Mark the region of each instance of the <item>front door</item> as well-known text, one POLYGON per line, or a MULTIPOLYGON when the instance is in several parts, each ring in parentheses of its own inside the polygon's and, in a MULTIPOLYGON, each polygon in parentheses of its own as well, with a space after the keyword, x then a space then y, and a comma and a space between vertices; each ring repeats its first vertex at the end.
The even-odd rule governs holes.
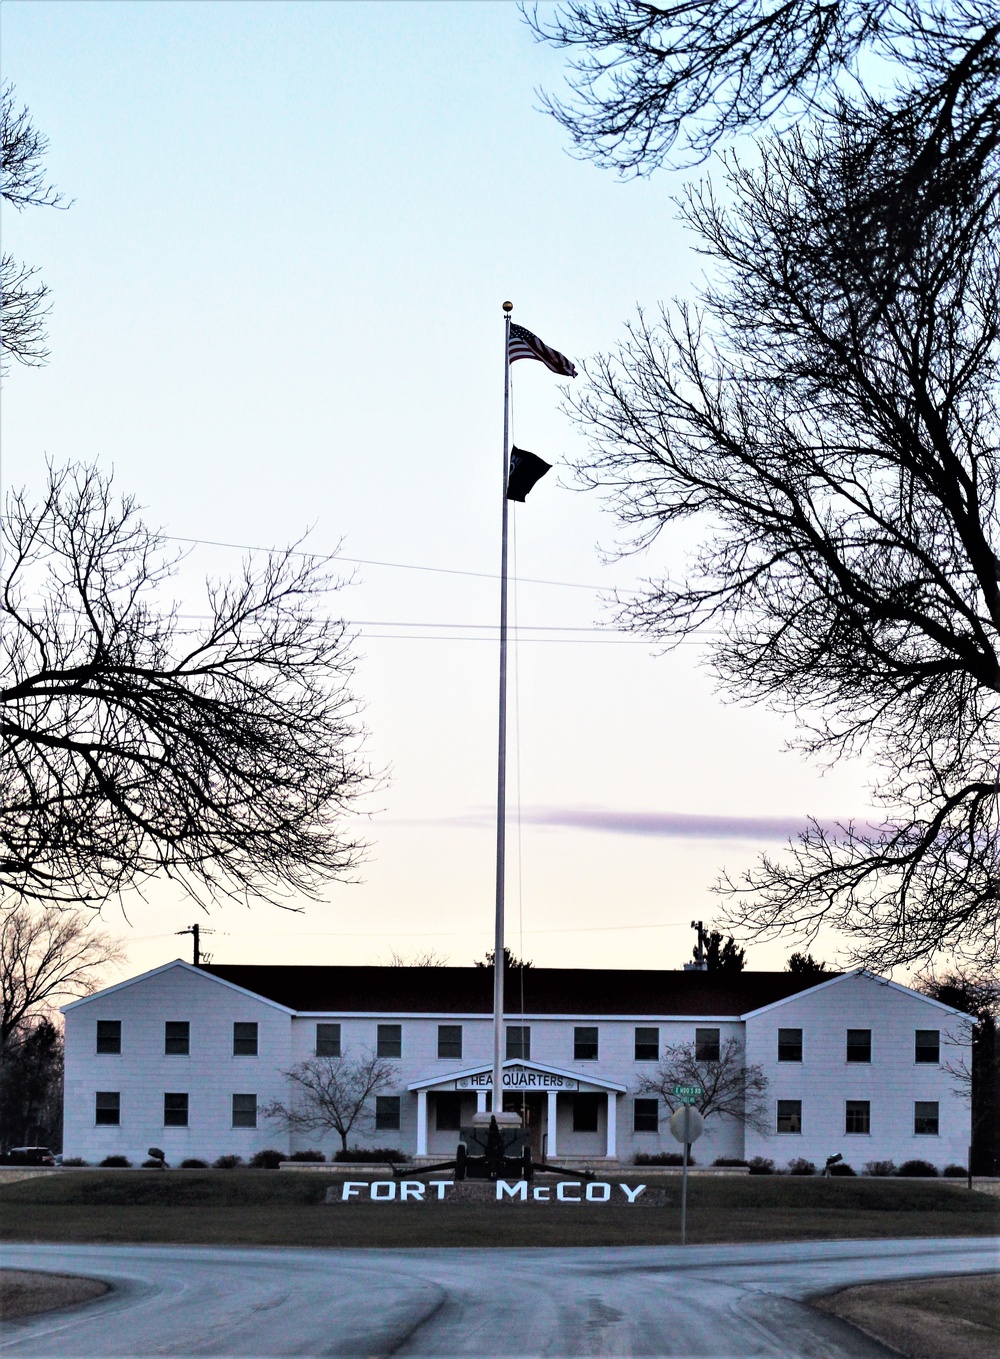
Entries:
POLYGON ((542 1161, 543 1153, 543 1137, 546 1102, 546 1096, 540 1093, 509 1091, 503 1095, 503 1107, 505 1111, 516 1112, 521 1115, 524 1128, 527 1132, 533 1158, 542 1161))

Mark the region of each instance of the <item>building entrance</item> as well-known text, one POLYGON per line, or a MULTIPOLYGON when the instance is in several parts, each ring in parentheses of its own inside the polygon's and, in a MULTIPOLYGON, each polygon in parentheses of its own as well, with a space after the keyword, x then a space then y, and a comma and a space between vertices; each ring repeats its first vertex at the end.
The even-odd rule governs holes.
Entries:
POLYGON ((503 1097, 503 1111, 516 1112, 521 1115, 523 1125, 528 1134, 529 1143, 533 1157, 537 1160, 543 1160, 543 1135, 546 1130, 546 1095, 536 1092, 527 1092, 507 1091, 503 1097))

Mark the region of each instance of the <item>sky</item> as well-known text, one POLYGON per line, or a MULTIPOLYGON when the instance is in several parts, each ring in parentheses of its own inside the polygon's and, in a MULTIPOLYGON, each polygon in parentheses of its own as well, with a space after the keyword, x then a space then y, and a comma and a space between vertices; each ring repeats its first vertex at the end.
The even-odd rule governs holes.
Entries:
MULTIPOLYGON (((514 301, 514 318, 578 362, 614 346, 635 309, 694 296, 704 267, 673 207, 683 172, 624 182, 569 155, 564 132, 540 110, 540 90, 562 87, 564 55, 534 42, 514 4, 504 3, 72 3, 2 0, 2 71, 49 140, 48 171, 71 207, 4 214, 5 249, 38 266, 52 291, 48 365, 9 374, 2 408, 3 486, 41 487, 46 461, 97 463, 144 506, 147 520, 191 549, 176 585, 181 606, 196 612, 199 579, 237 571, 242 548, 265 550, 307 537, 313 551, 341 553, 345 583, 328 605, 357 629, 354 689, 364 706, 367 758, 384 776, 349 829, 369 843, 356 883, 332 883, 295 913, 262 903, 200 911, 168 884, 153 883, 103 920, 126 947, 121 976, 191 953, 179 931, 197 918, 216 962, 361 963, 432 952, 457 965, 482 957, 492 940, 504 299, 514 301)), ((619 529, 597 496, 577 489, 566 463, 584 450, 584 436, 562 409, 561 381, 536 362, 513 366, 513 439, 557 465, 515 515, 518 641, 512 658, 507 940, 517 953, 549 967, 678 967, 691 955, 693 919, 711 920, 720 908, 711 884, 775 851, 806 819, 864 818, 870 805, 865 767, 846 761, 825 772, 789 749, 789 720, 721 699, 700 643, 667 654, 611 628, 610 593, 680 569, 692 542, 660 540, 646 556, 616 556, 619 529)), ((751 943, 749 968, 782 967, 793 943, 751 943)), ((832 936, 813 951, 836 960, 832 936)))

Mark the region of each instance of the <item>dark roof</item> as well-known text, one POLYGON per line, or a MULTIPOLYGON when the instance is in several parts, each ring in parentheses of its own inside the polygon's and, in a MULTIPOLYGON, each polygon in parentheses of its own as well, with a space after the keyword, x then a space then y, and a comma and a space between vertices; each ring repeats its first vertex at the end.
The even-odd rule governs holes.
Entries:
MULTIPOLYGON (((745 972, 734 974, 656 970, 530 968, 523 972, 523 1011, 530 1014, 615 1015, 739 1015, 805 990, 835 974, 806 975, 783 972, 745 972)), ((471 967, 291 966, 205 964, 202 970, 296 1011, 387 1013, 492 1013, 493 970, 471 967)), ((521 971, 508 973, 505 989, 507 1013, 521 1012, 521 971)))

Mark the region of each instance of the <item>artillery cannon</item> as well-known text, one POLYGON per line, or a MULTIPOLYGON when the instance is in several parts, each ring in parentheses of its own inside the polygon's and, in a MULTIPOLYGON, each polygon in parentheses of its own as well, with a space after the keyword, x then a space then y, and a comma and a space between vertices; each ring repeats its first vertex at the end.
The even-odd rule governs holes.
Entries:
POLYGON ((596 1178, 592 1172, 579 1169, 570 1169, 534 1160, 527 1130, 522 1127, 500 1127, 493 1116, 487 1126, 469 1126, 461 1129, 455 1159, 422 1167, 417 1170, 393 1167, 394 1179, 443 1170, 454 1170, 456 1181, 514 1179, 532 1181, 536 1172, 553 1173, 591 1182, 596 1178))

